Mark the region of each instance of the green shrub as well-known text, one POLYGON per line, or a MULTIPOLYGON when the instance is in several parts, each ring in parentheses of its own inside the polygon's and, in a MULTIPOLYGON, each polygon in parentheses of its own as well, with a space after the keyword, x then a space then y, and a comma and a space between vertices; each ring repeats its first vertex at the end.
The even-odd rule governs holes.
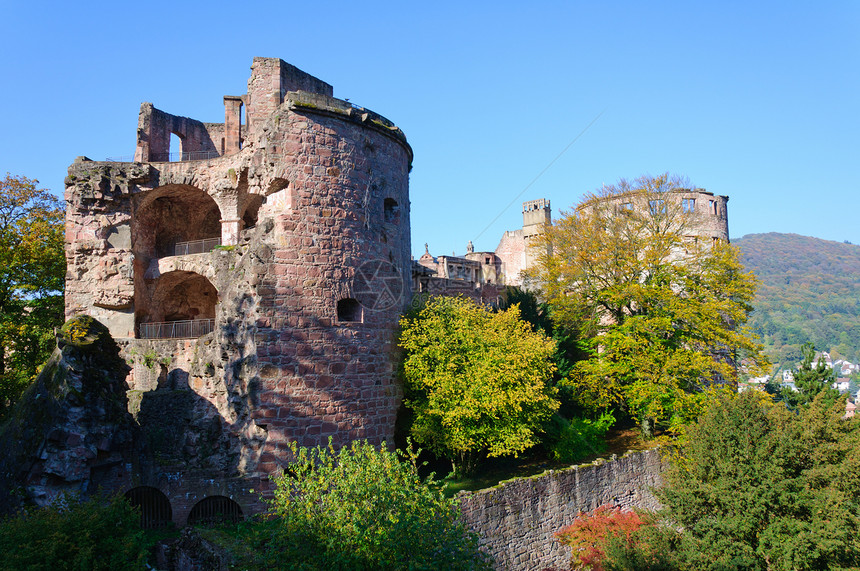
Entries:
POLYGON ((446 499, 432 481, 422 481, 417 472, 416 453, 398 453, 357 441, 337 451, 331 446, 306 449, 293 445, 294 461, 287 472, 276 480, 275 496, 269 518, 239 526, 240 544, 244 545, 239 568, 324 570, 451 569, 490 569, 487 558, 477 547, 477 536, 467 531, 457 518, 456 500, 446 499))
POLYGON ((62 497, 47 509, 32 508, 16 516, 5 519, 0 524, 0 569, 7 570, 55 571, 64 570, 142 570, 147 554, 143 532, 139 527, 140 515, 121 496, 110 499, 97 498, 82 502, 69 497, 62 497))
POLYGON ((552 417, 545 430, 546 434, 544 441, 549 454, 552 459, 561 462, 576 462, 591 455, 604 453, 607 447, 604 439, 607 432, 615 422, 614 416, 607 411, 596 420, 577 418, 569 420, 557 414, 552 417))

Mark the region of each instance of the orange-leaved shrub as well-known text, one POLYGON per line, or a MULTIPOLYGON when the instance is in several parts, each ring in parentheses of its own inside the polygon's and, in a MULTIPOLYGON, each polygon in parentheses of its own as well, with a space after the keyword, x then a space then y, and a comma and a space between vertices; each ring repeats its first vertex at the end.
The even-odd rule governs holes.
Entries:
POLYGON ((636 512, 630 511, 624 511, 618 507, 601 506, 589 513, 580 512, 572 524, 561 529, 555 535, 561 543, 572 548, 571 567, 575 568, 583 566, 598 571, 603 571, 602 563, 605 553, 606 544, 613 537, 622 538, 627 542, 631 542, 631 535, 644 524, 636 512))

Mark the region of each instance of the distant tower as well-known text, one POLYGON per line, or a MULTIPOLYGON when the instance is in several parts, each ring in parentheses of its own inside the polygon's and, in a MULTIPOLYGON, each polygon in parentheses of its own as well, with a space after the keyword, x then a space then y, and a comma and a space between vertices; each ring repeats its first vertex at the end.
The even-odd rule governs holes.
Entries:
POLYGON ((531 238, 543 233, 546 226, 551 225, 551 211, 550 202, 547 198, 523 202, 523 222, 524 258, 523 271, 527 270, 533 265, 535 256, 531 249, 531 238))
POLYGON ((542 233, 544 226, 551 224, 551 213, 550 202, 547 198, 529 201, 523 203, 523 233, 526 240, 535 235, 542 233))

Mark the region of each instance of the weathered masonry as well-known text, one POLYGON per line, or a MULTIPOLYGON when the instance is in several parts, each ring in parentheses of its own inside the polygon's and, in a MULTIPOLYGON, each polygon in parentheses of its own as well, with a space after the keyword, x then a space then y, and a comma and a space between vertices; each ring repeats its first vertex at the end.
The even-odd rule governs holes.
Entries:
MULTIPOLYGON (((130 410, 148 439, 149 468, 130 468, 121 480, 124 490, 156 490, 175 506, 171 518, 183 524, 195 502, 211 497, 232 499, 245 511, 256 510, 257 492, 267 489, 269 476, 288 460, 288 442, 311 445, 365 438, 373 442, 391 440, 401 395, 392 366, 397 323, 411 290, 409 174, 413 153, 402 131, 382 116, 332 96, 332 86, 278 59, 254 58, 246 95, 224 97, 225 123, 207 123, 162 112, 146 102, 140 108, 135 156, 127 162, 75 160, 66 179, 66 316, 86 313, 108 326, 132 369, 128 376, 130 410)), ((168 508, 152 499, 161 514, 168 508)))

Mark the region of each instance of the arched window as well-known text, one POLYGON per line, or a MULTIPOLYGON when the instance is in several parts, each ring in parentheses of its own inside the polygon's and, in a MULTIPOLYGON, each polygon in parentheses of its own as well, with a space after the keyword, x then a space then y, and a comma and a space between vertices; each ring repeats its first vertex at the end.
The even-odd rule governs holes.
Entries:
POLYGON ((241 508, 238 503, 231 499, 224 496, 210 496, 196 503, 193 507, 188 517, 187 524, 204 526, 222 523, 237 523, 243 520, 243 514, 241 508))
POLYGON ((172 511, 170 503, 167 497, 157 488, 145 486, 140 486, 132 489, 126 492, 125 497, 132 507, 139 508, 141 516, 141 527, 145 529, 153 529, 165 527, 172 523, 172 511))

